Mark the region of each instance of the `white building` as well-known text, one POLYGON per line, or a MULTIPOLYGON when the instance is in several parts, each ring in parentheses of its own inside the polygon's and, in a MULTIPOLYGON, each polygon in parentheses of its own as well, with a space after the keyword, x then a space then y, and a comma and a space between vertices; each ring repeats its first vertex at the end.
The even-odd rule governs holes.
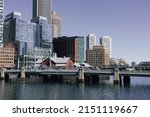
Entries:
POLYGON ((94 48, 92 47, 96 45, 96 36, 93 34, 88 34, 88 36, 86 38, 86 49, 87 49, 89 50, 94 48))
POLYGON ((111 39, 112 41, 111 37, 107 36, 102 36, 100 39, 100 44, 104 47, 108 49, 110 57, 112 56, 112 48, 111 50, 112 46, 111 48, 112 43, 111 45, 111 39))

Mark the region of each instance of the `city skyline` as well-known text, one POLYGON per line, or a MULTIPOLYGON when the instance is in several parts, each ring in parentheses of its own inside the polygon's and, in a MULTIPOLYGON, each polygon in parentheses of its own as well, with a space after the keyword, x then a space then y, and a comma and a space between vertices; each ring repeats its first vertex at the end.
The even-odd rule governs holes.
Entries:
MULTIPOLYGON (((150 48, 149 44, 150 42, 150 22, 149 24, 150 18, 150 13, 149 15, 150 7, 150 0, 141 1, 143 0, 136 1, 138 0, 115 0, 117 1, 109 0, 93 0, 81 0, 72 1, 68 0, 65 0, 66 5, 64 5, 63 0, 59 1, 60 0, 53 0, 53 4, 52 9, 59 13, 62 17, 62 35, 67 36, 82 36, 86 37, 87 34, 92 33, 97 36, 97 45, 99 42, 99 38, 104 35, 109 35, 112 39, 112 57, 125 58, 128 62, 135 61, 137 62, 150 60, 150 57, 147 52, 150 48)), ((29 21, 32 17, 32 0, 5 0, 4 9, 5 16, 13 11, 21 12, 23 18, 29 21), (28 6, 28 9, 25 7, 28 6)))

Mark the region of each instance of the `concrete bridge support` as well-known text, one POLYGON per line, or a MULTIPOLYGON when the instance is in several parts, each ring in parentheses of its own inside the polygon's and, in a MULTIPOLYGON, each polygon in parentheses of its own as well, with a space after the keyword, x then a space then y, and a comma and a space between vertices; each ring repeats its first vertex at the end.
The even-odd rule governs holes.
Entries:
POLYGON ((120 70, 116 68, 114 71, 114 84, 119 84, 120 82, 119 71, 120 70))
POLYGON ((24 79, 26 78, 25 73, 25 68, 23 66, 21 69, 21 78, 24 79))
POLYGON ((84 83, 85 78, 84 77, 84 69, 83 68, 79 68, 79 76, 78 81, 82 83, 84 83))
POLYGON ((5 78, 5 68, 1 68, 0 71, 0 80, 4 80, 5 78))

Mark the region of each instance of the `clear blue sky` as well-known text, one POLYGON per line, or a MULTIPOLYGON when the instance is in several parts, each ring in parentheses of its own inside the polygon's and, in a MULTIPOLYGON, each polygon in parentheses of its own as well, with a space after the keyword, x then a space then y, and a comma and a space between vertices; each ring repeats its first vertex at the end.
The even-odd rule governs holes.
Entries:
MULTIPOLYGON (((150 61, 150 5, 150 0, 53 0, 53 9, 61 15, 62 19, 62 35, 69 36, 73 36, 77 35, 82 36, 86 36, 90 33, 94 33, 97 37, 97 43, 99 42, 99 38, 104 35, 112 36, 112 56, 119 58, 125 58, 128 62, 135 61, 137 62, 142 61, 150 61)), ((17 11, 22 13, 22 17, 30 21, 32 14, 32 0, 5 0, 5 15, 13 11, 17 11)))

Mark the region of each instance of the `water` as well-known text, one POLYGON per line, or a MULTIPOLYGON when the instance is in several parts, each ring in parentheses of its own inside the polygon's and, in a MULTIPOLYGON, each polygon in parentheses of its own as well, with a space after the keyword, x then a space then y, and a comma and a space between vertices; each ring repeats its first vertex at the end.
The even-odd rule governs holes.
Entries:
POLYGON ((131 78, 131 82, 130 86, 124 86, 114 85, 113 83, 113 79, 100 81, 100 83, 96 84, 91 84, 93 83, 88 84, 68 83, 66 82, 60 83, 44 82, 40 80, 35 80, 31 79, 25 80, 15 80, 11 82, 0 81, 0 99, 3 100, 149 100, 150 98, 150 78, 140 78, 135 77, 137 78, 131 78))

